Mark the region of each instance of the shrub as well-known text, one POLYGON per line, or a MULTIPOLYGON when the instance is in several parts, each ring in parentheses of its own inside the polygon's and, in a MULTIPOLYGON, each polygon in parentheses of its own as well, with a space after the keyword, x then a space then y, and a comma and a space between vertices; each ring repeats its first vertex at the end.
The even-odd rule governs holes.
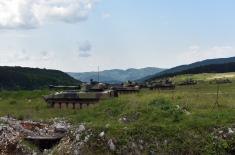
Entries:
POLYGON ((9 102, 10 105, 14 105, 17 104, 17 101, 13 100, 9 102))

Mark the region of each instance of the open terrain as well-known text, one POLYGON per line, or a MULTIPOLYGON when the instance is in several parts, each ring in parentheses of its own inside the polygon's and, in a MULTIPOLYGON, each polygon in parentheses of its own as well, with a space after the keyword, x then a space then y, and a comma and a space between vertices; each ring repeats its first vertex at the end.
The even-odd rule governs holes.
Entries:
MULTIPOLYGON (((74 125, 78 125, 84 123, 86 127, 93 131, 92 138, 86 143, 85 152, 101 154, 108 154, 112 153, 121 154, 131 153, 136 154, 140 153, 145 154, 202 154, 233 154, 235 150, 234 146, 235 142, 234 136, 235 126, 235 84, 234 73, 214 74, 214 73, 209 74, 181 75, 174 77, 174 81, 179 82, 185 79, 191 78, 199 81, 199 85, 189 86, 177 86, 175 90, 169 90, 155 91, 143 90, 137 94, 122 95, 118 98, 102 101, 95 106, 80 110, 64 109, 50 109, 42 99, 42 96, 53 92, 47 90, 25 91, 0 91, 0 117, 9 114, 19 119, 25 119, 42 120, 47 121, 52 118, 59 117, 64 118, 74 125), (208 82, 214 78, 222 77, 224 76, 234 82, 230 84, 221 84, 219 87, 219 96, 218 100, 219 106, 215 105, 216 100, 217 84, 208 82), (116 149, 112 151, 108 146, 108 139, 112 139, 116 149), (97 136, 104 131, 104 139, 97 136)), ((55 153, 57 148, 53 148, 55 153)))

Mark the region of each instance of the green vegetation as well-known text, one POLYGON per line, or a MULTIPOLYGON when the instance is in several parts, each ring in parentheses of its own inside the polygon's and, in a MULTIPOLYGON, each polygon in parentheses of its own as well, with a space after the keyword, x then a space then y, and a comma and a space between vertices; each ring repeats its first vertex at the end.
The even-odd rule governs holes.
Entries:
POLYGON ((35 68, 15 67, 9 67, 3 66, 1 67, 0 68, 0 89, 3 90, 7 89, 14 90, 18 90, 25 89, 29 90, 45 88, 49 86, 50 85, 76 85, 80 84, 80 81, 74 79, 65 73, 62 72, 57 70, 51 70, 35 68))
MULTIPOLYGON (((152 67, 146 67, 148 68, 137 69, 133 69, 133 68, 125 70, 117 69, 101 71, 99 74, 100 81, 104 82, 113 83, 121 83, 125 82, 129 80, 132 81, 140 79, 144 77, 158 73, 164 70, 164 69, 152 67)), ((91 80, 89 79, 97 80, 97 72, 86 72, 82 73, 67 73, 76 79, 78 79, 85 82, 89 82, 91 80)))
MULTIPOLYGON (((51 92, 47 90, 29 91, 4 91, 0 92, 0 116, 10 114, 20 119, 27 118, 31 118, 37 120, 47 120, 56 117, 66 117, 72 124, 86 123, 87 126, 95 131, 98 135, 101 131, 105 131, 107 137, 114 139, 117 147, 117 153, 132 142, 138 143, 140 141, 144 141, 143 148, 143 153, 149 154, 152 151, 162 154, 232 154, 235 150, 234 146, 235 142, 234 136, 227 138, 216 138, 216 131, 234 127, 235 117, 235 82, 232 75, 230 78, 233 82, 232 84, 220 84, 219 107, 215 107, 217 85, 208 83, 211 77, 218 76, 222 77, 227 74, 200 74, 188 76, 184 75, 174 77, 177 82, 188 78, 199 79, 201 80, 198 85, 192 86, 179 86, 174 90, 154 91, 144 90, 137 94, 122 95, 118 98, 103 101, 92 107, 80 110, 64 109, 49 109, 41 97, 51 92)), ((89 145, 90 149, 98 154, 108 153, 107 144, 98 142, 95 138, 89 145)))
POLYGON ((163 71, 154 75, 145 77, 145 78, 138 80, 141 81, 149 81, 160 78, 165 77, 173 76, 178 75, 186 74, 211 73, 217 73, 234 72, 235 58, 235 57, 231 57, 229 58, 208 59, 206 60, 196 62, 191 64, 186 65, 182 65, 171 68, 163 71))

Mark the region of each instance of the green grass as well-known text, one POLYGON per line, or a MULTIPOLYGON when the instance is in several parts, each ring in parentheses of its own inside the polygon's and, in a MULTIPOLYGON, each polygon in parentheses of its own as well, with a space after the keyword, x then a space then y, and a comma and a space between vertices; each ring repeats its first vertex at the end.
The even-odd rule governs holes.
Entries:
MULTIPOLYGON (((205 80, 194 86, 182 86, 178 87, 173 91, 154 91, 144 90, 137 94, 122 95, 118 98, 102 101, 98 104, 92 107, 80 110, 66 109, 52 109, 47 107, 46 103, 42 100, 42 96, 51 93, 49 90, 27 91, 4 91, 0 92, 0 117, 9 114, 21 119, 26 118, 31 118, 35 120, 48 120, 55 117, 62 117, 66 118, 74 124, 84 123, 98 133, 102 131, 106 132, 107 136, 116 139, 117 150, 121 151, 129 143, 133 141, 137 141, 141 139, 145 141, 145 149, 142 151, 147 154, 152 150, 159 153, 174 154, 228 154, 234 151, 234 141, 227 142, 229 145, 225 147, 225 142, 218 140, 212 140, 211 135, 214 128, 225 127, 231 127, 235 121, 235 81, 231 84, 220 84, 219 104, 218 108, 214 106, 216 99, 216 93, 217 85, 208 83, 207 78, 213 76, 210 74, 204 74, 200 75, 193 75, 205 80), (128 121, 120 121, 121 118, 126 118, 128 121), (186 110, 191 114, 185 114, 186 110), (105 127, 108 123, 109 127, 105 127)), ((104 150, 100 150, 97 143, 92 143, 93 151, 97 151, 98 154, 102 154, 104 150)), ((179 81, 188 78, 188 76, 174 77, 179 81)))

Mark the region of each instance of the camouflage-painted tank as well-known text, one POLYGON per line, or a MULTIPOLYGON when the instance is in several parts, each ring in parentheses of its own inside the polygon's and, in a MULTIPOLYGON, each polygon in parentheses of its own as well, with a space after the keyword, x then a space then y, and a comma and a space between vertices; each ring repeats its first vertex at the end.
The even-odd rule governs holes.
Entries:
POLYGON ((216 80, 216 84, 223 84, 232 83, 232 81, 228 79, 216 79, 215 82, 216 80))
POLYGON ((44 100, 47 102, 49 107, 66 108, 74 108, 72 109, 78 108, 82 108, 96 103, 101 100, 110 98, 114 97, 118 97, 118 93, 117 95, 116 91, 110 90, 106 90, 108 91, 96 92, 87 92, 69 91, 57 92, 57 93, 46 96, 44 96, 44 100))
POLYGON ((180 86, 191 85, 196 85, 197 83, 198 82, 192 79, 189 79, 180 83, 179 84, 180 86))
POLYGON ((120 94, 125 94, 134 93, 138 93, 140 90, 140 88, 137 83, 129 81, 128 82, 120 85, 116 85, 111 87, 111 89, 116 91, 120 94))
POLYGON ((149 84, 148 85, 148 86, 150 90, 154 90, 159 89, 157 90, 165 89, 172 90, 170 89, 175 89, 175 84, 171 81, 168 79, 164 80, 158 81, 157 82, 153 82, 149 84))
POLYGON ((119 86, 121 87, 112 87, 112 90, 114 90, 118 92, 118 94, 126 94, 133 93, 137 93, 141 90, 140 89, 138 86, 132 87, 125 87, 119 86))

